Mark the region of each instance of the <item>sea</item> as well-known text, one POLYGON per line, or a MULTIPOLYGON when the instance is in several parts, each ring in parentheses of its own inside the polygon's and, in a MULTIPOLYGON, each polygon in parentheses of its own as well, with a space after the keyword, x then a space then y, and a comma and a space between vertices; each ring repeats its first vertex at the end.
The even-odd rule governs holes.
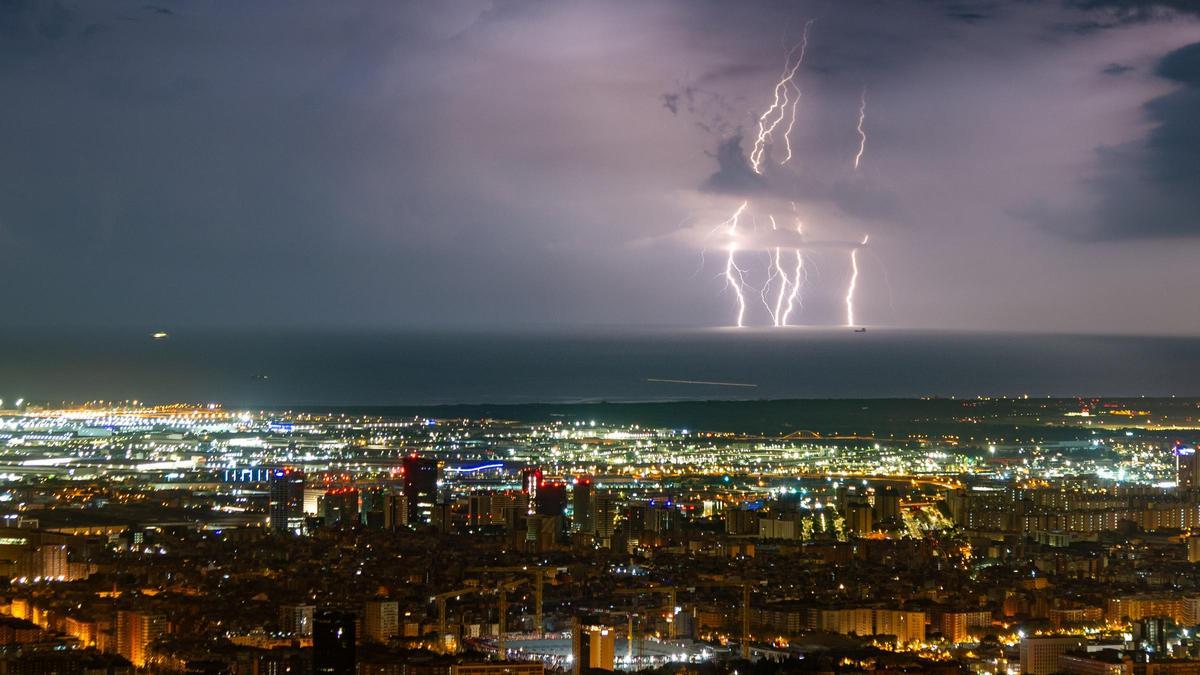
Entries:
POLYGON ((156 339, 145 329, 0 330, 0 397, 7 404, 18 398, 46 403, 133 400, 154 403, 174 402, 219 403, 229 407, 414 406, 484 404, 1009 396, 1192 396, 1200 394, 1200 337, 1176 337, 944 332, 872 328, 860 333, 847 329, 743 329, 649 330, 583 329, 552 331, 366 331, 166 329, 167 337, 156 339))

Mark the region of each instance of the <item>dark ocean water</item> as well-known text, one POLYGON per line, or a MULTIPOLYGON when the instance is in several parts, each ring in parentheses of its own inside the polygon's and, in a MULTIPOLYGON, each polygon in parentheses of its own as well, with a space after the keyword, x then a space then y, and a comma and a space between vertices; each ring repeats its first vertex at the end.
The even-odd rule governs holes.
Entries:
POLYGON ((860 335, 847 330, 725 330, 665 332, 582 332, 551 334, 415 333, 351 333, 275 331, 173 331, 168 340, 155 341, 144 331, 0 332, 0 398, 39 400, 139 399, 146 401, 217 401, 230 405, 401 405, 544 402, 1018 395, 1162 396, 1200 394, 1200 338, 942 333, 873 329, 860 335), (651 379, 689 380, 753 384, 749 387, 662 383, 651 379))

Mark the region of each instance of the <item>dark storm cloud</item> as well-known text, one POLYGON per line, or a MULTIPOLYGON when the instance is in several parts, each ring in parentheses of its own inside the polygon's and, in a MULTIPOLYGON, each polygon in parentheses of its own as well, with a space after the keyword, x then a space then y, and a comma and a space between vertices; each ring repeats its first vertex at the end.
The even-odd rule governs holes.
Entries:
MULTIPOLYGON (((1183 13, 1120 7, 1125 3, 878 1, 871 2, 675 0, 592 3, 263 0, 253 3, 192 3, 161 0, 0 0, 0 279, 10 323, 218 324, 394 325, 525 325, 532 322, 718 325, 728 317, 719 282, 692 276, 697 248, 670 236, 685 219, 706 233, 746 196, 791 205, 817 237, 843 242, 871 233, 871 255, 864 258, 864 310, 870 315, 884 260, 895 272, 897 315, 915 325, 996 326, 1028 311, 1023 302, 1068 276, 1089 294, 1106 280, 1080 246, 1010 217, 1005 209, 1042 201, 1062 213, 1055 196, 1079 190, 1081 168, 1106 143, 1136 170, 1115 172, 1130 188, 1120 207, 1133 212, 1164 190, 1181 201, 1189 160, 1183 150, 1194 89, 1175 57, 1155 79, 1152 67, 1195 23, 1183 13), (814 19, 794 161, 783 168, 775 147, 765 177, 750 171, 745 155, 785 53, 808 19, 814 19), (870 87, 868 152, 861 172, 852 168, 858 100, 864 84, 870 87), (1112 30, 1053 35, 1053 26, 1089 17, 1112 24, 1112 30), (1142 142, 1130 111, 1155 98, 1146 110, 1157 130, 1142 142), (998 251, 1031 250, 1017 269, 998 251), (1109 63, 1134 68, 1118 78, 1101 75, 1109 63)), ((825 267, 833 312, 840 308, 841 259, 825 267)), ((1036 318, 1061 327, 1064 291, 1036 318)), ((1059 220, 1092 232, 1096 220, 1059 220)))
POLYGON ((739 134, 722 140, 718 143, 716 151, 713 155, 717 163, 717 171, 708 177, 700 186, 700 190, 721 194, 729 194, 741 197, 763 192, 766 187, 765 180, 751 169, 742 146, 743 137, 739 134))
POLYGON ((678 114, 679 110, 679 104, 680 94, 676 93, 667 93, 662 95, 663 106, 673 114, 678 114))
POLYGON ((964 2, 955 0, 943 1, 945 15, 963 23, 974 24, 994 17, 999 13, 1000 3, 988 0, 981 0, 973 2, 964 2))
POLYGON ((1145 21, 1161 18, 1172 13, 1200 15, 1200 5, 1194 0, 1067 0, 1068 5, 1083 10, 1102 10, 1113 13, 1118 20, 1127 22, 1136 21, 1145 21))
POLYGON ((1101 70, 1103 74, 1111 76, 1119 76, 1135 70, 1133 66, 1117 63, 1110 63, 1101 70))
POLYGON ((1090 184, 1097 198, 1096 208, 1068 214, 1040 212, 1035 217, 1052 228, 1071 236, 1095 239, 1150 239, 1200 236, 1200 126, 1195 123, 1200 117, 1200 42, 1172 51, 1157 64, 1155 74, 1180 86, 1177 90, 1145 104, 1145 116, 1155 126, 1144 140, 1099 150, 1099 169, 1090 184))
POLYGON ((1200 16, 1200 4, 1192 0, 1065 0, 1068 7, 1084 12, 1084 17, 1070 19, 1056 25, 1056 30, 1083 34, 1151 21, 1168 21, 1181 17, 1200 16))

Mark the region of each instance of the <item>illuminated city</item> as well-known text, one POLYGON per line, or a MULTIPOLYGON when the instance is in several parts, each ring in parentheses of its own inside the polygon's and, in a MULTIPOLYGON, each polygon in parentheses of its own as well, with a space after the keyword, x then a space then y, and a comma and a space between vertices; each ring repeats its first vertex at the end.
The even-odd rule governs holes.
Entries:
MULTIPOLYGON (((217 404, 157 406, 95 402, 61 409, 23 403, 0 414, 4 573, 9 577, 4 624, 19 644, 120 655, 136 667, 156 670, 302 668, 307 659, 357 658, 359 672, 408 667, 638 670, 765 659, 776 663, 850 661, 858 668, 964 668, 983 673, 1022 673, 1046 649, 1075 654, 1080 669, 1110 663, 1108 650, 1164 668, 1187 668, 1200 649, 1190 630, 1200 622, 1200 463, 1189 440, 1200 434, 1200 400, 1039 399, 1025 398, 872 402, 780 402, 777 419, 824 419, 819 428, 782 432, 775 420, 756 417, 741 430, 663 428, 606 420, 660 414, 655 405, 506 407, 512 419, 341 412, 227 410, 217 404), (331 626, 357 631, 347 654, 318 657, 331 626)), ((756 403, 696 404, 691 416, 722 406, 726 415, 755 414, 756 403)))
POLYGON ((1200 0, 0 0, 0 675, 1200 675, 1200 75, 1200 0))

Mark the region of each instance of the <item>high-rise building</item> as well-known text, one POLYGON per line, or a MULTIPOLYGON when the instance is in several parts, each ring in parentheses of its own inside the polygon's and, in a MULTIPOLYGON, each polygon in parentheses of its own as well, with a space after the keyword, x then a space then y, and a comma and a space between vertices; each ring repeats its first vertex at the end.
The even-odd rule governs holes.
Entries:
POLYGON ((546 516, 556 517, 565 515, 567 503, 567 487, 564 482, 545 482, 538 488, 536 504, 536 514, 546 516))
POLYGON ((311 605, 294 604, 280 606, 279 617, 280 628, 283 632, 302 637, 312 636, 315 607, 311 605))
POLYGON ((385 644, 399 635, 399 605, 397 601, 387 600, 371 600, 366 603, 363 622, 363 639, 385 644))
POLYGON ((732 508, 724 509, 725 523, 725 530, 727 534, 736 535, 757 534, 759 531, 759 519, 757 511, 746 509, 732 508))
POLYGON ((485 492, 479 492, 469 495, 468 500, 468 525, 471 527, 478 527, 493 524, 492 503, 492 494, 485 492))
POLYGON ((521 488, 522 492, 528 499, 527 508, 528 506, 527 514, 532 515, 537 513, 539 493, 543 485, 543 475, 542 470, 538 467, 527 467, 521 470, 521 488))
POLYGON ((269 486, 269 510, 270 526, 273 531, 281 533, 285 532, 298 533, 302 531, 304 523, 304 491, 305 477, 302 471, 289 468, 273 470, 269 486))
POLYGON ((894 487, 888 486, 875 492, 874 503, 874 519, 876 523, 899 523, 901 514, 900 505, 900 494, 894 487))
POLYGON ((852 532, 859 535, 863 535, 868 534, 873 531, 874 525, 874 512, 871 506, 865 503, 859 502, 851 502, 847 505, 845 515, 846 527, 852 532))
POLYGON ((670 533, 677 532, 682 526, 682 514, 671 501, 659 501, 650 503, 644 514, 643 528, 647 531, 658 533, 670 533))
POLYGON ((325 526, 351 528, 358 524, 359 518, 359 493, 357 489, 350 487, 340 487, 326 491, 323 499, 324 507, 324 520, 325 526))
POLYGON ((407 501, 408 525, 430 524, 432 518, 433 508, 437 501, 439 473, 439 468, 437 460, 412 454, 403 459, 403 492, 407 501))
POLYGON ((1177 466, 1177 484, 1180 489, 1192 489, 1200 487, 1200 456, 1194 447, 1177 443, 1173 450, 1177 466))
POLYGON ((591 477, 581 476, 574 483, 572 490, 573 527, 575 531, 588 533, 595 532, 595 523, 594 512, 595 508, 594 499, 595 494, 591 477))
POLYGON ((1143 650, 1162 655, 1169 655, 1167 645, 1169 632, 1175 627, 1171 618, 1159 616, 1142 619, 1133 623, 1133 639, 1143 650))
POLYGON ((552 548, 557 541, 562 532, 561 517, 540 515, 527 516, 526 523, 527 528, 526 535, 526 542, 531 543, 537 552, 544 552, 552 548))
POLYGON ((897 643, 906 644, 912 642, 923 642, 925 638, 926 616, 924 612, 876 608, 874 612, 874 631, 876 635, 888 635, 895 636, 897 643))
POLYGON ((116 640, 118 653, 127 659, 138 669, 146 666, 149 654, 149 645, 166 632, 167 622, 165 615, 151 612, 122 610, 117 612, 116 623, 116 640))
POLYGON ((319 675, 354 675, 356 671, 355 630, 355 617, 351 614, 342 612, 324 611, 316 616, 313 629, 313 672, 319 675))
POLYGON ((590 669, 613 671, 615 664, 615 644, 616 630, 608 626, 585 623, 575 618, 572 634, 573 662, 573 675, 580 675, 590 669))
POLYGON ((408 501, 406 496, 402 493, 389 493, 384 495, 383 522, 383 527, 388 530, 393 530, 409 524, 408 515, 408 501))
POLYGON ((1085 639, 1079 636, 1050 636, 1046 637, 1027 637, 1020 640, 1020 672, 1026 675, 1049 675, 1060 672, 1059 658, 1068 652, 1082 649, 1086 643, 1085 639))
POLYGON ((595 498, 595 534, 601 539, 611 539, 616 529, 617 516, 620 508, 620 503, 616 496, 610 493, 603 493, 597 492, 595 498))
POLYGON ((378 487, 373 487, 360 491, 360 515, 359 522, 371 528, 385 528, 386 493, 385 489, 378 487))

